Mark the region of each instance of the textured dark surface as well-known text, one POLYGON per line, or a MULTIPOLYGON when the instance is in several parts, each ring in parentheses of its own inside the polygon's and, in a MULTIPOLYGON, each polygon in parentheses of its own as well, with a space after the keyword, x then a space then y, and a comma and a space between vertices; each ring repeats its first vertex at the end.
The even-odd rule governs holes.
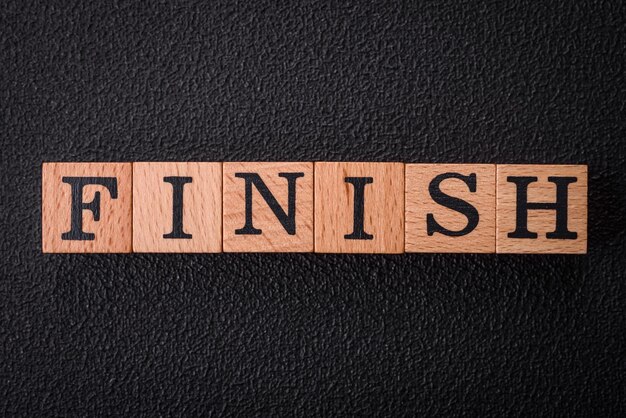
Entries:
POLYGON ((455 1, 410 5, 364 5, 342 1, 281 6, 253 1, 215 3, 43 2, 15 1, 0 4, 0 135, 1 145, 0 414, 9 416, 174 414, 275 415, 494 415, 623 416, 626 412, 625 238, 626 40, 623 2, 575 1, 474 5, 455 1), (585 256, 406 255, 398 256, 307 255, 43 255, 40 249, 40 166, 42 161, 287 160, 394 160, 410 162, 588 163, 590 172, 589 254, 585 256))

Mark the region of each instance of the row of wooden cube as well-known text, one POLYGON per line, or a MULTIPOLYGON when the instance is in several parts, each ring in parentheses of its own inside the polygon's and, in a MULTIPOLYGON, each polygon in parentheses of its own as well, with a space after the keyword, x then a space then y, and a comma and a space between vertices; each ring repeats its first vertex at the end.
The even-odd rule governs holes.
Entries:
POLYGON ((375 253, 432 252, 455 253, 585 253, 587 245, 587 167, 582 165, 413 164, 364 162, 214 162, 134 163, 44 163, 42 169, 42 232, 44 253, 201 252, 280 252, 375 253))

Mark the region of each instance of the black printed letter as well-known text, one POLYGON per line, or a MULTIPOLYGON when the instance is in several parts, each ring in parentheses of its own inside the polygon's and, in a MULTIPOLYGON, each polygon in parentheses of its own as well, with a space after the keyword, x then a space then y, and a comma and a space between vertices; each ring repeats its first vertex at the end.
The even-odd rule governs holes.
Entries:
POLYGON ((509 238, 521 238, 536 239, 538 234, 528 231, 528 210, 556 210, 556 227, 554 232, 550 232, 545 235, 549 239, 577 239, 577 232, 571 232, 567 229, 568 211, 568 185, 577 182, 577 178, 573 177, 548 177, 548 181, 556 184, 557 192, 556 190, 557 198, 555 203, 540 203, 528 202, 528 188, 529 184, 537 181, 538 177, 525 177, 509 176, 506 181, 516 183, 517 189, 516 218, 516 231, 507 234, 509 238))
POLYGON ((82 214, 83 210, 90 210, 93 214, 94 221, 99 221, 100 217, 100 192, 96 190, 93 201, 89 202, 83 202, 83 190, 84 186, 93 184, 105 187, 109 192, 112 199, 117 199, 117 179, 114 177, 62 177, 62 182, 71 185, 72 202, 71 205, 71 227, 70 231, 63 233, 61 237, 62 240, 70 240, 89 241, 95 239, 95 234, 83 232, 82 228, 83 224, 83 219, 82 214))
POLYGON ((358 240, 372 240, 374 237, 364 231, 364 191, 365 185, 373 183, 373 178, 369 177, 346 177, 345 182, 353 185, 354 189, 354 204, 353 227, 353 232, 344 236, 345 239, 358 240))
POLYGON ((257 173, 235 173, 235 177, 245 179, 245 224, 242 228, 235 230, 235 235, 261 235, 263 230, 253 227, 252 211, 252 186, 254 185, 288 234, 291 235, 296 235, 296 221, 295 217, 296 213, 295 209, 296 205, 296 182, 297 178, 304 177, 304 173, 300 172, 296 173, 279 173, 278 176, 288 179, 288 209, 286 213, 275 198, 261 178, 257 173))
POLYGON ((183 229, 183 197, 184 185, 188 183, 192 183, 192 177, 180 177, 172 176, 172 177, 163 177, 164 182, 171 183, 173 191, 173 209, 172 232, 163 235, 163 238, 168 239, 192 239, 192 234, 185 233, 183 229))
POLYGON ((464 215, 467 219, 467 225, 461 231, 454 231, 444 228, 436 221, 431 213, 427 214, 427 232, 430 237, 437 232, 447 236, 456 237, 467 235, 475 229, 479 221, 479 214, 475 207, 465 201, 455 197, 450 196, 442 192, 440 188, 440 183, 447 179, 458 179, 464 182, 468 187, 470 192, 476 193, 476 173, 465 176, 458 173, 445 173, 437 176, 432 180, 429 186, 429 192, 433 200, 437 203, 443 206, 456 211, 464 215))

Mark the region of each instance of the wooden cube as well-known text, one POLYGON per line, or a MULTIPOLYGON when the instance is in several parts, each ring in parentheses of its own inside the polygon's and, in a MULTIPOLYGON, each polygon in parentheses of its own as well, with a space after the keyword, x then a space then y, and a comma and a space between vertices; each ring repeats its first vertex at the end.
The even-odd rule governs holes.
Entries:
POLYGON ((581 254, 586 253, 587 245, 587 165, 497 165, 497 217, 496 248, 498 253, 566 253, 581 254))
POLYGON ((495 186, 496 166, 492 164, 407 164, 405 168, 405 251, 423 253, 495 253, 495 186))
POLYGON ((132 171, 131 163, 44 163, 42 167, 42 249, 44 253, 129 253, 132 249, 132 171))
POLYGON ((221 252, 222 246, 221 224, 222 220, 222 163, 200 162, 133 162, 133 252, 170 253, 212 253, 221 252))
POLYGON ((400 163, 330 162, 315 163, 315 251, 322 253, 402 253, 404 249, 404 164, 400 163))
POLYGON ((224 162, 223 184, 224 192, 223 243, 225 252, 313 252, 313 162, 224 162))

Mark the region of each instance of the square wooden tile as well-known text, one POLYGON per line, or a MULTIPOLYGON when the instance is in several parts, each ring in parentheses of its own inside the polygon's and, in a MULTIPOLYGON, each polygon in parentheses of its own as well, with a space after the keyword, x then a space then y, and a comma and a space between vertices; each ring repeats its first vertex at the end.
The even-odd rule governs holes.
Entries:
POLYGON ((423 253, 495 253, 495 188, 496 166, 492 164, 406 164, 405 169, 405 251, 423 253))
POLYGON ((133 164, 133 252, 174 253, 210 253, 221 252, 222 246, 221 221, 222 215, 222 162, 139 162, 133 164))
POLYGON ((402 253, 404 249, 404 163, 329 162, 315 163, 315 251, 322 253, 402 253))
POLYGON ((42 168, 42 249, 44 253, 129 253, 132 249, 132 171, 131 163, 43 163, 42 168))
POLYGON ((224 192, 223 243, 225 252, 313 252, 313 162, 228 162, 224 165, 223 184, 224 192))
POLYGON ((586 253, 587 247, 587 165, 497 165, 497 215, 496 248, 498 253, 570 253, 579 254, 586 253), (524 210, 524 205, 519 205, 517 201, 530 203, 528 210, 524 210), (557 201, 559 209, 555 209, 557 201))

